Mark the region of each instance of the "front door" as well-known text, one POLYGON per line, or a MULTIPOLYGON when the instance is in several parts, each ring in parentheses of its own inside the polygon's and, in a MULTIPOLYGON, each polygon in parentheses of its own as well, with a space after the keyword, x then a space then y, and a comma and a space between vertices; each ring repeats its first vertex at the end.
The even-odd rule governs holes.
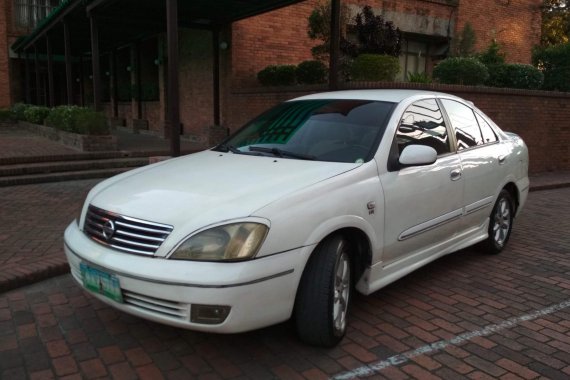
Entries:
POLYGON ((434 148, 438 154, 437 162, 428 166, 406 167, 380 175, 385 197, 385 226, 383 262, 385 266, 416 255, 423 257, 441 249, 459 230, 463 201, 464 184, 460 159, 452 147, 449 131, 441 111, 435 99, 417 101, 409 107, 404 114, 395 137, 399 153, 407 146, 413 144, 426 145, 434 148))

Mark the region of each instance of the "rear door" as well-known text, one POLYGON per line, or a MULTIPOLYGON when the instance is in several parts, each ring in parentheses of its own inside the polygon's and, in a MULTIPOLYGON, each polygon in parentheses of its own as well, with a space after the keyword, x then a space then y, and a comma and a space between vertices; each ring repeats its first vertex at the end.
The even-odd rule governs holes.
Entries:
POLYGON ((505 164, 508 156, 504 144, 500 144, 496 135, 490 126, 484 119, 465 104, 449 99, 440 99, 455 132, 458 154, 462 165, 465 184, 464 197, 465 214, 463 221, 463 228, 473 228, 481 225, 490 214, 498 189, 506 175, 506 168, 505 164))

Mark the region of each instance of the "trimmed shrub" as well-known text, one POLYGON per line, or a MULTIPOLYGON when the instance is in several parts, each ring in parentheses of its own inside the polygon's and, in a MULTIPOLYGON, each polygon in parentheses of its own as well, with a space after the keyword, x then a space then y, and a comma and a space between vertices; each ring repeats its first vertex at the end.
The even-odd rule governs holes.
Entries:
POLYGON ((500 65, 493 65, 488 67, 490 75, 487 84, 494 87, 500 87, 524 89, 531 89, 536 90, 542 87, 544 80, 544 76, 542 72, 532 65, 522 64, 504 64, 500 65))
POLYGON ((394 81, 396 76, 400 70, 398 58, 393 56, 372 54, 360 54, 354 61, 351 67, 351 78, 355 81, 394 81))
POLYGON ((14 113, 13 114, 12 110, 6 109, 0 109, 0 122, 6 122, 11 123, 16 121, 17 120, 14 113))
POLYGON ((105 135, 110 133, 110 130, 107 124, 105 116, 102 113, 96 112, 88 108, 84 108, 75 106, 60 106, 51 110, 51 111, 45 122, 47 126, 69 132, 81 134, 96 135, 105 135))
POLYGON ((570 91, 570 43, 567 43, 553 46, 536 48, 533 52, 533 64, 539 68, 544 73, 544 80, 543 89, 547 90, 570 91))
POLYGON ((25 121, 36 124, 43 124, 45 119, 50 113, 50 109, 48 107, 38 106, 29 106, 24 110, 23 115, 25 121))
POLYGON ((271 65, 258 72, 257 77, 260 83, 265 86, 275 86, 294 85, 296 82, 296 66, 292 65, 271 65))
POLYGON ((27 108, 31 107, 32 106, 27 104, 21 103, 17 103, 12 106, 11 110, 17 120, 21 120, 24 121, 25 119, 24 112, 25 112, 27 108))
POLYGON ((327 79, 328 73, 328 69, 325 64, 320 61, 314 60, 307 60, 309 61, 304 61, 299 64, 296 69, 296 75, 297 81, 301 84, 312 84, 325 83, 327 79))
POLYGON ((452 57, 441 61, 434 69, 433 74, 433 78, 444 84, 477 85, 481 85, 485 83, 489 76, 489 72, 485 65, 475 58, 452 57))

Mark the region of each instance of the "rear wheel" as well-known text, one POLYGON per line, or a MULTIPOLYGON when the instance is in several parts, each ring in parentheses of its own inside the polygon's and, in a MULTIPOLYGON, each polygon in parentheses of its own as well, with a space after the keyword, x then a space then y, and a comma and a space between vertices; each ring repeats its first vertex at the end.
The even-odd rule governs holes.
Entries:
POLYGON ((514 209, 512 197, 507 190, 503 189, 499 195, 491 214, 488 232, 489 235, 487 239, 484 243, 486 250, 490 253, 496 254, 502 251, 509 239, 512 229, 514 214, 514 209))
POLYGON ((337 235, 325 240, 312 255, 303 274, 297 296, 295 308, 295 318, 298 334, 301 340, 309 344, 328 347, 336 345, 344 336, 346 331, 348 308, 352 291, 351 278, 350 245, 342 236, 337 235))

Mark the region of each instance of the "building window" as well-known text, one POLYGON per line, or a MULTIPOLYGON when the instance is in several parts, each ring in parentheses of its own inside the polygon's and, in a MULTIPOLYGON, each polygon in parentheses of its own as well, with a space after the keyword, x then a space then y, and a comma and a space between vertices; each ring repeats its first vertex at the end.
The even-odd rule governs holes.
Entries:
POLYGON ((408 80, 409 75, 410 73, 414 74, 423 73, 426 71, 426 58, 428 50, 428 44, 426 43, 406 39, 403 42, 401 52, 399 59, 400 63, 400 72, 397 77, 397 80, 408 80))
POLYGON ((17 26, 28 28, 34 28, 44 19, 60 4, 61 0, 15 0, 15 18, 17 26))

